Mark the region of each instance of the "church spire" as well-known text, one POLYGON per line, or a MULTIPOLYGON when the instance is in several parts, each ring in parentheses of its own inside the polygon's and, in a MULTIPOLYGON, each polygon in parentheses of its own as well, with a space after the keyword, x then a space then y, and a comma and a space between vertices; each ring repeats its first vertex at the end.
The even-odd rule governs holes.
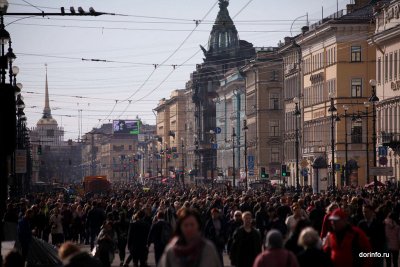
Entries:
POLYGON ((52 118, 51 113, 51 111, 49 101, 48 83, 47 70, 47 64, 45 64, 46 70, 45 90, 45 104, 43 112, 43 114, 42 118, 52 118))

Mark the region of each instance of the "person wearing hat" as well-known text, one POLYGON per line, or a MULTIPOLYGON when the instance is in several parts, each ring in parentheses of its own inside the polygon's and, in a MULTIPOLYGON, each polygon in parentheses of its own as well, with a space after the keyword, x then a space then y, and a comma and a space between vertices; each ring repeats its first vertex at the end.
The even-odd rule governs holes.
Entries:
POLYGON ((350 266, 359 267, 369 267, 373 265, 370 257, 360 257, 360 253, 367 253, 372 251, 371 245, 365 233, 360 228, 350 225, 348 222, 346 213, 342 209, 338 208, 333 211, 328 218, 332 227, 332 232, 328 232, 326 239, 324 240, 323 249, 330 257, 333 263, 334 267, 350 266))
POLYGON ((277 230, 270 230, 266 236, 266 243, 265 245, 266 249, 260 254, 256 258, 254 262, 253 267, 266 267, 270 266, 279 267, 299 267, 299 265, 295 255, 290 251, 284 248, 283 247, 283 238, 281 233, 277 230))

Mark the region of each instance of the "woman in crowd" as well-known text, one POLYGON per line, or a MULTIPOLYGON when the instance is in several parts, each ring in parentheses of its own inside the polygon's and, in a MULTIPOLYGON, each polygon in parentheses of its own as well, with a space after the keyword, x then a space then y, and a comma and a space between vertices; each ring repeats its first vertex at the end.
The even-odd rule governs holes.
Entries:
POLYGON ((301 246, 304 250, 298 254, 297 258, 301 267, 333 267, 333 264, 330 259, 329 256, 322 251, 322 243, 318 234, 316 230, 311 227, 307 227, 301 231, 298 242, 298 245, 301 246))
POLYGON ((165 250, 158 267, 177 266, 188 267, 192 266, 203 267, 221 267, 221 263, 217 252, 212 242, 205 239, 201 236, 201 217, 195 210, 184 208, 179 211, 177 220, 175 236, 165 250))

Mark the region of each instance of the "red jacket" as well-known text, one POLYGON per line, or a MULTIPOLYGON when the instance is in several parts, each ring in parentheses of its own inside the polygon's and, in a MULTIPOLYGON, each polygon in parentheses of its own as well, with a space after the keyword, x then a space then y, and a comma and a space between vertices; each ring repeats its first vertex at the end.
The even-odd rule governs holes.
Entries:
POLYGON ((370 242, 364 232, 360 228, 349 225, 345 231, 343 240, 339 244, 338 242, 336 233, 329 232, 323 248, 325 252, 329 255, 335 267, 354 266, 367 267, 371 267, 373 258, 371 257, 360 257, 360 253, 366 253, 371 252, 372 248, 370 242))

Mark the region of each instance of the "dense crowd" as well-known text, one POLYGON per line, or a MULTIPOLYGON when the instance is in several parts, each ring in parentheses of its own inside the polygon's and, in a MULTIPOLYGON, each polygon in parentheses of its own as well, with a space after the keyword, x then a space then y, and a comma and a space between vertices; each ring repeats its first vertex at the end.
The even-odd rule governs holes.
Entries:
MULTIPOLYGON (((59 256, 65 266, 111 266, 115 256, 119 258, 120 266, 129 266, 133 261, 133 266, 147 267, 149 248, 153 244, 155 260, 158 266, 220 267, 224 265, 224 253, 229 254, 230 264, 237 267, 286 266, 298 267, 328 266, 385 266, 398 266, 400 243, 400 192, 395 188, 381 188, 377 191, 351 188, 318 194, 314 194, 306 190, 302 192, 288 191, 275 192, 264 190, 230 190, 201 187, 182 188, 153 185, 147 188, 136 185, 116 184, 111 193, 104 195, 71 196, 67 194, 38 193, 29 195, 22 199, 9 201, 4 219, 5 226, 18 225, 18 247, 23 259, 29 259, 29 250, 33 237, 38 238, 59 247, 59 256), (90 245, 93 256, 81 250, 83 244, 90 245)), ((12 253, 8 262, 16 258, 12 253)))

